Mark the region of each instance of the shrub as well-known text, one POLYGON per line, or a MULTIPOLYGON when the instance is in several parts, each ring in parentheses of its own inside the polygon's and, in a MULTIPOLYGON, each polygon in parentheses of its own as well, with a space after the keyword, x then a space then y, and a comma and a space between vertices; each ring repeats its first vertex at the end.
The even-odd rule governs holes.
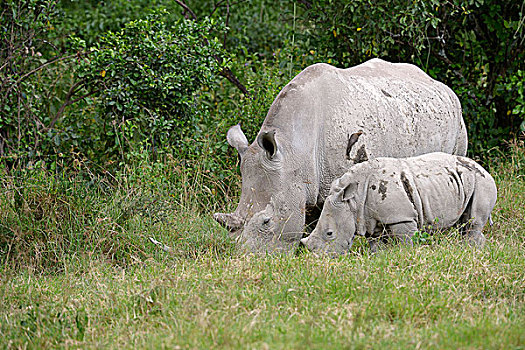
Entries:
POLYGON ((52 93, 57 84, 57 75, 54 67, 71 58, 63 55, 53 44, 46 40, 54 28, 52 24, 57 15, 56 0, 37 0, 15 1, 2 1, 0 12, 0 158, 7 155, 30 154, 34 155, 41 147, 42 141, 46 136, 50 113, 55 108, 56 102, 52 93))
POLYGON ((155 148, 160 148, 170 145, 176 145, 191 126, 193 114, 206 112, 198 109, 195 96, 203 85, 207 85, 226 63, 225 55, 217 38, 208 37, 208 32, 220 26, 208 18, 200 22, 182 19, 170 28, 162 20, 158 12, 144 19, 130 22, 120 31, 116 33, 110 32, 103 36, 98 44, 88 50, 76 74, 78 80, 72 94, 83 89, 86 96, 92 94, 99 96, 98 114, 100 118, 98 127, 105 154, 111 155, 118 154, 124 155, 129 144, 144 143, 155 148))

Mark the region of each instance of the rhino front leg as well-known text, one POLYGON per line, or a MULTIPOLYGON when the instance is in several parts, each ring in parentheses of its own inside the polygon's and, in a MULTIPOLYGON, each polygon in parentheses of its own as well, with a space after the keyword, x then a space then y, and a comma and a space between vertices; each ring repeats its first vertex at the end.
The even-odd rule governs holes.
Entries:
POLYGON ((479 248, 483 248, 485 244, 486 239, 481 230, 471 230, 469 229, 465 235, 466 242, 471 246, 479 248))
POLYGON ((370 220, 367 226, 367 232, 374 232, 370 236, 366 236, 370 247, 370 252, 375 253, 384 248, 388 243, 389 238, 389 234, 383 225, 378 225, 376 220, 370 220))
POLYGON ((370 251, 373 253, 375 253, 380 250, 384 248, 386 246, 385 237, 368 237, 367 239, 370 247, 370 251))
POLYGON ((417 225, 415 221, 411 221, 407 222, 403 222, 389 225, 389 229, 395 241, 407 246, 413 246, 412 238, 414 234, 417 230, 417 225))

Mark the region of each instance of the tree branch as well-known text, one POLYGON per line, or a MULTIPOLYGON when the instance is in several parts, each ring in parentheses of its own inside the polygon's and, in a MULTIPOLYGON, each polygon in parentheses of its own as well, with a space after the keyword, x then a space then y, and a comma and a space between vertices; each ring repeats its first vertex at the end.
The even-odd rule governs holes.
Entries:
POLYGON ((222 4, 223 3, 228 0, 222 0, 217 3, 216 4, 211 12, 210 11, 209 17, 211 17, 215 12, 222 4))
POLYGON ((175 0, 175 2, 185 9, 191 16, 194 20, 197 20, 197 16, 195 14, 184 2, 179 0, 175 0))
POLYGON ((76 83, 72 85, 67 94, 64 102, 59 109, 56 114, 51 121, 47 129, 50 129, 54 127, 55 123, 59 120, 63 113, 66 107, 70 105, 88 97, 100 91, 101 90, 93 90, 82 96, 72 100, 71 98, 83 88, 86 80, 81 80, 76 83))
POLYGON ((25 74, 18 79, 16 83, 17 84, 24 80, 24 79, 40 70, 49 65, 57 62, 72 58, 77 56, 77 54, 67 56, 63 57, 58 57, 49 61, 34 69, 25 74))
POLYGON ((224 68, 219 74, 224 77, 236 86, 245 96, 249 96, 248 90, 246 88, 238 79, 229 68, 224 68))

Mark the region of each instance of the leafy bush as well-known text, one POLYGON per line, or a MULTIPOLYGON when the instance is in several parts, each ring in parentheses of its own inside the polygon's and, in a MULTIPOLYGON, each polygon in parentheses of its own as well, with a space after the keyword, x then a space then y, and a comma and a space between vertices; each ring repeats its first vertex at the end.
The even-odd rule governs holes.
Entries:
POLYGON ((98 111, 100 117, 98 129, 108 131, 100 135, 105 154, 111 159, 113 155, 119 153, 123 156, 130 144, 142 142, 157 148, 173 145, 177 146, 182 136, 191 128, 194 113, 207 113, 198 107, 195 96, 201 87, 211 83, 214 77, 226 64, 226 56, 219 41, 215 38, 207 37, 211 29, 220 30, 220 25, 211 20, 206 19, 201 22, 182 19, 170 28, 162 20, 160 14, 156 13, 144 19, 130 22, 120 31, 116 33, 110 32, 101 38, 100 43, 89 49, 79 66, 76 75, 78 79, 74 92, 84 90, 85 96, 93 94, 100 97, 98 111))
POLYGON ((514 105, 515 107, 507 112, 507 115, 511 113, 515 115, 522 120, 520 126, 520 131, 525 133, 525 71, 519 69, 514 75, 510 76, 505 86, 506 88, 506 92, 511 94, 511 96, 515 96, 514 105))
POLYGON ((59 7, 61 15, 61 19, 58 25, 62 31, 66 32, 70 35, 81 39, 85 41, 87 46, 90 47, 97 44, 101 37, 108 32, 118 32, 125 27, 126 23, 142 19, 153 10, 166 10, 162 17, 165 22, 169 24, 173 24, 181 17, 180 12, 181 8, 176 2, 168 0, 85 0, 60 0, 59 7))
POLYGON ((37 0, 15 1, 2 1, 0 12, 0 157, 27 152, 34 154, 38 151, 42 151, 41 147, 42 141, 46 136, 47 127, 50 120, 50 115, 56 107, 57 102, 52 94, 57 86, 58 75, 54 67, 61 64, 70 57, 64 56, 47 38, 54 29, 52 23, 57 14, 56 0, 37 0))
MULTIPOLYGON (((172 16, 165 11, 157 11, 143 19, 132 21, 116 32, 109 32, 103 35, 93 32, 89 39, 101 38, 90 48, 82 38, 64 39, 63 33, 70 27, 67 17, 59 18, 65 11, 56 0, 7 1, 2 7, 0 73, 1 84, 0 91, 0 157, 10 163, 22 159, 24 166, 42 158, 52 165, 58 154, 69 156, 79 152, 102 164, 127 159, 131 150, 151 149, 157 152, 174 146, 185 158, 194 147, 193 143, 181 144, 181 140, 196 132, 196 122, 210 119, 209 113, 197 100, 202 86, 216 82, 215 76, 227 67, 229 60, 217 38, 210 33, 221 34, 226 28, 221 24, 206 18, 199 22, 180 18, 173 24, 172 16)), ((117 30, 119 21, 115 19, 117 30)))

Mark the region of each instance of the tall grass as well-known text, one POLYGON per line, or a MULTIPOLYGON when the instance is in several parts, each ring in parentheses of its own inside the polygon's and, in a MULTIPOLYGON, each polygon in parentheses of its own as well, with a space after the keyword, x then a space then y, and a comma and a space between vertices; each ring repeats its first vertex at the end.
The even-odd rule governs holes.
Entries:
POLYGON ((54 173, 38 168, 15 175, 3 172, 0 200, 0 228, 2 265, 0 276, 0 344, 7 348, 81 347, 92 348, 320 348, 480 348, 523 348, 525 344, 525 173, 525 148, 521 142, 510 144, 505 159, 495 160, 488 167, 496 180, 499 192, 497 205, 493 213, 494 225, 486 228, 487 246, 484 250, 468 249, 455 234, 444 234, 416 245, 411 249, 396 247, 371 255, 360 241, 348 256, 332 259, 301 252, 294 255, 261 257, 241 254, 225 232, 213 222, 210 215, 218 206, 214 196, 237 193, 235 179, 229 184, 214 185, 213 175, 193 166, 191 172, 175 160, 152 161, 146 158, 116 176, 89 177, 84 172, 54 173), (150 236, 170 247, 167 253, 149 241, 150 236))
POLYGON ((48 271, 63 270, 72 256, 80 255, 89 258, 102 258, 116 264, 124 266, 135 260, 145 260, 157 253, 157 248, 151 244, 150 237, 178 248, 173 250, 192 257, 207 249, 229 250, 230 243, 225 232, 218 230, 208 214, 225 203, 235 190, 235 176, 220 182, 205 170, 201 164, 182 164, 170 156, 154 162, 146 156, 114 174, 89 169, 89 165, 79 160, 76 167, 61 171, 50 171, 43 164, 17 171, 0 170, 0 256, 2 265, 48 271))

